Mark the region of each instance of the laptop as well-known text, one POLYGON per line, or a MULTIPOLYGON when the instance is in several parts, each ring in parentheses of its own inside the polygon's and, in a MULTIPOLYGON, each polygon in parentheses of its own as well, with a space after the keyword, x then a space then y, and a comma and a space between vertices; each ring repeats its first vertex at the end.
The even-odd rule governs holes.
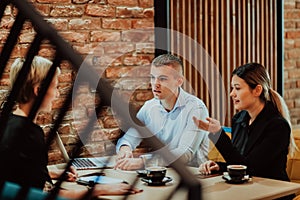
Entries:
MULTIPOLYGON (((110 156, 106 157, 99 157, 81 158, 74 158, 72 164, 75 168, 79 170, 86 169, 92 169, 109 168, 113 168, 115 164, 115 158, 113 157, 108 157, 110 156)), ((56 131, 56 140, 59 148, 63 156, 65 161, 68 162, 70 159, 65 147, 61 139, 59 134, 56 131)))

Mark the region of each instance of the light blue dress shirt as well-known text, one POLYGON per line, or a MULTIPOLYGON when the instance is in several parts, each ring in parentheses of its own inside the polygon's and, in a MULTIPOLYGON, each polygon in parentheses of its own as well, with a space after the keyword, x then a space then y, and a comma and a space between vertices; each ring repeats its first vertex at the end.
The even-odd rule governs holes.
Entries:
MULTIPOLYGON (((166 146, 177 158, 181 158, 188 165, 197 167, 202 163, 208 160, 207 156, 208 154, 209 145, 208 132, 198 129, 192 118, 194 116, 205 121, 208 116, 208 111, 202 100, 186 92, 181 88, 180 88, 178 97, 174 107, 171 111, 167 112, 161 104, 159 99, 154 98, 148 101, 146 101, 137 114, 137 118, 146 125, 149 130, 159 139, 163 142, 166 146)), ((117 153, 122 145, 128 145, 131 149, 135 149, 140 143, 142 139, 138 132, 134 129, 130 128, 123 137, 119 139, 116 147, 117 153)))

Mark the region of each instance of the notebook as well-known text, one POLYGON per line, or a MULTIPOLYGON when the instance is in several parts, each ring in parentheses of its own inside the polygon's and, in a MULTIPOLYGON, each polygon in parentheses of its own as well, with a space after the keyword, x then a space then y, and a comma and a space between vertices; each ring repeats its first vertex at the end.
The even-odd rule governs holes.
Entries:
MULTIPOLYGON (((115 164, 115 158, 111 157, 93 157, 89 158, 74 158, 72 164, 75 168, 79 170, 82 169, 92 169, 109 168, 113 168, 115 164)), ((65 161, 67 162, 70 160, 69 156, 61 139, 58 133, 56 131, 56 140, 59 148, 63 156, 65 161)))

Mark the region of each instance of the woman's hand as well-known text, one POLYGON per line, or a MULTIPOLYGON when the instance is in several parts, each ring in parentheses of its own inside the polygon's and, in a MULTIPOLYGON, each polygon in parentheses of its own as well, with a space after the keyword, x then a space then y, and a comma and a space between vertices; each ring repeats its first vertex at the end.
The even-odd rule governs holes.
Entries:
MULTIPOLYGON (((78 175, 77 171, 74 166, 71 166, 66 174, 66 180, 69 181, 73 182, 77 180, 78 175)), ((56 179, 59 178, 64 171, 63 169, 57 169, 53 170, 49 170, 49 174, 52 179, 56 179)))
POLYGON ((220 169, 219 165, 215 162, 210 160, 208 161, 207 161, 203 163, 199 166, 199 172, 202 174, 206 175, 211 174, 211 171, 219 171, 220 169))
POLYGON ((67 181, 69 181, 73 182, 77 180, 78 176, 77 170, 76 170, 74 166, 70 166, 69 171, 67 173, 67 181))
POLYGON ((207 131, 211 133, 216 133, 220 131, 221 130, 221 126, 219 121, 215 119, 207 117, 206 120, 209 122, 205 122, 199 119, 198 119, 194 116, 193 118, 194 122, 200 130, 201 129, 207 131))

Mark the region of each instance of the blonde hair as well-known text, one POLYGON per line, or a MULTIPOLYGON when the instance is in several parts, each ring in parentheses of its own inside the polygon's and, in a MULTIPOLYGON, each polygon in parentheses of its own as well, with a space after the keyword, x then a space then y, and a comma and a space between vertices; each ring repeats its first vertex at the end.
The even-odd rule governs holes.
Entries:
POLYGON ((159 56, 155 58, 154 58, 151 64, 153 66, 157 67, 166 66, 170 66, 178 72, 182 77, 183 73, 183 63, 181 59, 176 56, 175 56, 171 54, 163 54, 159 56))
MULTIPOLYGON (((241 78, 248 84, 250 88, 254 89, 257 85, 261 85, 263 89, 262 94, 261 92, 260 99, 264 102, 271 101, 271 102, 285 120, 289 123, 289 124, 291 128, 290 116, 288 108, 284 100, 280 95, 280 94, 271 88, 271 84, 270 77, 266 69, 263 65, 256 63, 249 63, 236 68, 233 72, 231 76, 236 75, 241 78)), ((291 131, 290 138, 290 142, 289 146, 290 154, 292 157, 294 154, 295 150, 298 150, 297 146, 296 146, 292 132, 291 131)))
MULTIPOLYGON (((49 60, 40 56, 35 56, 32 61, 31 66, 29 72, 25 81, 22 85, 20 91, 16 100, 17 103, 26 103, 33 97, 34 93, 34 88, 36 85, 40 85, 45 78, 48 72, 52 65, 52 62, 49 60)), ((11 66, 10 73, 10 77, 11 87, 13 86, 22 67, 25 61, 25 59, 21 58, 17 58, 13 63, 11 66)), ((56 73, 60 74, 60 69, 57 67, 56 73)))

